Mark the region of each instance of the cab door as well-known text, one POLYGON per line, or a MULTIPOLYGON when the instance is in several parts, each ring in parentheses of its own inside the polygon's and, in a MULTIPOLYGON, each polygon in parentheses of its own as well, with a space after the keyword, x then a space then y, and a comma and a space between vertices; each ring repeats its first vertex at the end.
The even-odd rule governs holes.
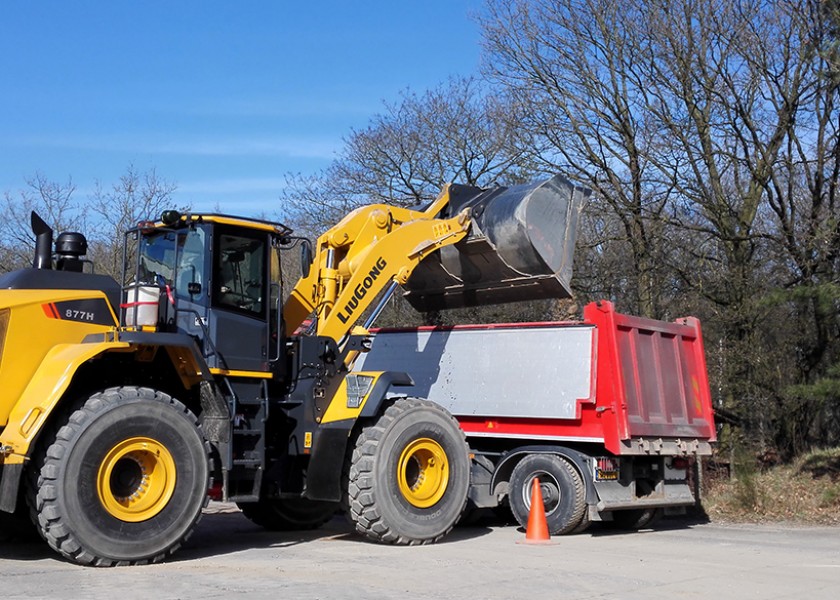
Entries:
POLYGON ((210 292, 212 307, 209 319, 209 329, 214 340, 217 356, 210 357, 209 364, 221 369, 251 371, 268 371, 269 349, 269 318, 268 254, 270 247, 268 234, 258 231, 249 231, 221 226, 214 228, 213 243, 213 263, 210 292))

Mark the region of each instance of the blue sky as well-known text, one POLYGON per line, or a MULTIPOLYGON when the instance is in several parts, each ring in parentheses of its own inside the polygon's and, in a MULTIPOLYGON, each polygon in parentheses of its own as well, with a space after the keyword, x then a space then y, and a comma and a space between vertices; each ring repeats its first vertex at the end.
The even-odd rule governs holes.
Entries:
POLYGON ((328 165, 353 127, 360 128, 389 101, 395 101, 406 88, 423 92, 452 76, 476 74, 479 60, 479 32, 470 15, 481 9, 481 0, 450 0, 341 2, 332 0, 296 1, 67 1, 5 0, 0 6, 0 190, 16 194, 37 171, 54 182, 72 180, 82 201, 98 181, 105 185, 115 182, 130 164, 140 172, 154 168, 159 176, 178 185, 174 201, 203 211, 218 208, 233 214, 274 213, 280 209, 277 199, 287 172, 312 173, 328 165))

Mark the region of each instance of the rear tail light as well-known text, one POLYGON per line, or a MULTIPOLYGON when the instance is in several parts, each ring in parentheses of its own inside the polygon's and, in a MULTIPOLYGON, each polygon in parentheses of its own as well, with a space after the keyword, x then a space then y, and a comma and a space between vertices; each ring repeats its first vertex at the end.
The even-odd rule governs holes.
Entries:
POLYGON ((217 501, 221 501, 223 497, 223 491, 221 483, 213 483, 208 490, 208 495, 211 500, 217 501))
POLYGON ((689 469, 689 459, 685 457, 674 457, 671 461, 671 469, 689 469))

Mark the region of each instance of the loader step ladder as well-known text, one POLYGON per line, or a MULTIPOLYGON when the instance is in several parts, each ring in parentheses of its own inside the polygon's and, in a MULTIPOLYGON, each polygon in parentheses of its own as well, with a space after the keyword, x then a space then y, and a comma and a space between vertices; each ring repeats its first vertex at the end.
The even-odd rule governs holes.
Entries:
POLYGON ((257 502, 260 497, 262 479, 265 468, 265 424, 268 417, 268 398, 266 393, 261 393, 259 398, 251 399, 238 398, 234 393, 230 399, 231 413, 234 417, 231 439, 223 471, 224 488, 227 492, 226 500, 236 502, 257 502))

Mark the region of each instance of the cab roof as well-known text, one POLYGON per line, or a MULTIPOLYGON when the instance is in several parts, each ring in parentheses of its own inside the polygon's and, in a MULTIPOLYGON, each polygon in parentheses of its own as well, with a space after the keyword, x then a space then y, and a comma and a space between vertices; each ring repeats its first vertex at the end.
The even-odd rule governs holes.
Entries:
POLYGON ((143 223, 139 225, 139 229, 167 229, 184 227, 189 223, 213 223, 273 233, 283 236, 289 235, 293 232, 291 228, 281 223, 266 220, 213 213, 191 213, 181 214, 174 211, 165 211, 161 219, 154 222, 143 223))

